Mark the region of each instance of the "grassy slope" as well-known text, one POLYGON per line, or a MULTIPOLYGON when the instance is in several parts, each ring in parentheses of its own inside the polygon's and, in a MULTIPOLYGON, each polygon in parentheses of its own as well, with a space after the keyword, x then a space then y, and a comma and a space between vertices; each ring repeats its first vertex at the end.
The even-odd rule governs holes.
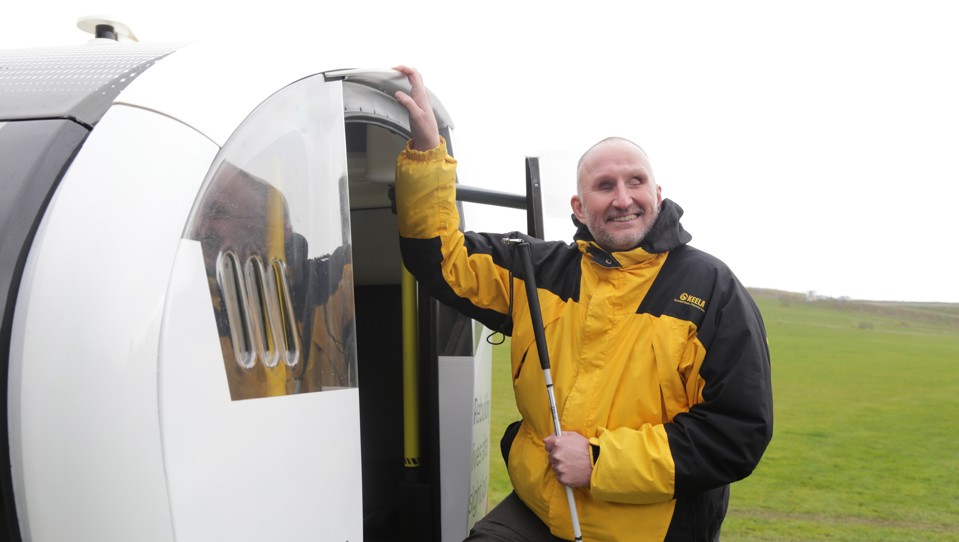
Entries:
MULTIPOLYGON (((753 540, 908 541, 956 540, 959 529, 959 311, 955 305, 834 302, 806 303, 801 296, 758 290, 754 293, 766 322, 772 356, 776 414, 775 438, 754 475, 733 485, 730 511, 724 527, 724 541, 753 540)), ((498 347, 494 355, 492 441, 490 501, 492 506, 511 490, 495 445, 506 424, 518 417, 512 400, 507 347, 498 347)))
POLYGON ((493 350, 492 379, 491 385, 492 389, 490 455, 489 505, 491 509, 510 493, 512 489, 499 446, 500 439, 507 426, 512 422, 520 418, 514 402, 511 380, 509 354, 509 338, 506 342, 493 350))

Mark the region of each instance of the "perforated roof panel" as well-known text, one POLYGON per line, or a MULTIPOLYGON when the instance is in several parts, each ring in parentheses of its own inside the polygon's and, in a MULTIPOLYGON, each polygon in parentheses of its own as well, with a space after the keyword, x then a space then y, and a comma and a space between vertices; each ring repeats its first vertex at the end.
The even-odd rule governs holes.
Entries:
POLYGON ((134 79, 158 60, 179 48, 181 44, 95 43, 71 47, 41 48, 0 51, 0 121, 52 118, 69 118, 88 126, 94 126, 121 91, 134 79))

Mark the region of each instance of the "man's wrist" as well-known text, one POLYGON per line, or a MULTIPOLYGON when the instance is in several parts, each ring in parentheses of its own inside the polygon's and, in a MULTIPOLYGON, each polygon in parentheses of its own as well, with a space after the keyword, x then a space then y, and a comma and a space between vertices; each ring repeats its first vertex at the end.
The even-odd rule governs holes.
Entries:
POLYGON ((412 160, 421 161, 442 160, 447 157, 447 148, 445 139, 440 135, 439 141, 434 147, 424 150, 420 150, 415 147, 413 139, 408 139, 405 151, 406 156, 412 160))

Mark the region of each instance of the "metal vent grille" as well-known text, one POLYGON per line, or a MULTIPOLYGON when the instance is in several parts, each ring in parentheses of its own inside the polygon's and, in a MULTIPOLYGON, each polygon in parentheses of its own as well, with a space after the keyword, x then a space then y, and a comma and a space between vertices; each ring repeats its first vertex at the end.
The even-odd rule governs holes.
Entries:
POLYGON ((84 46, 0 51, 0 121, 48 118, 70 118, 89 126, 94 125, 105 112, 119 93, 140 74, 158 60, 179 48, 182 44, 92 43, 84 46))

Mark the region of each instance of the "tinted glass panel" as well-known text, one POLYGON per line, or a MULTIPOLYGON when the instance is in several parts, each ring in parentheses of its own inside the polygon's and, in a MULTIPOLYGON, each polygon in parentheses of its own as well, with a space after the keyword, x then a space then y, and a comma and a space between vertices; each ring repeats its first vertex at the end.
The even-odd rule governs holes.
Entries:
POLYGON ((357 386, 351 249, 341 86, 316 77, 305 79, 277 93, 257 109, 233 135, 218 156, 191 215, 185 236, 201 242, 222 348, 223 360, 233 399, 241 399, 337 389, 357 386))

